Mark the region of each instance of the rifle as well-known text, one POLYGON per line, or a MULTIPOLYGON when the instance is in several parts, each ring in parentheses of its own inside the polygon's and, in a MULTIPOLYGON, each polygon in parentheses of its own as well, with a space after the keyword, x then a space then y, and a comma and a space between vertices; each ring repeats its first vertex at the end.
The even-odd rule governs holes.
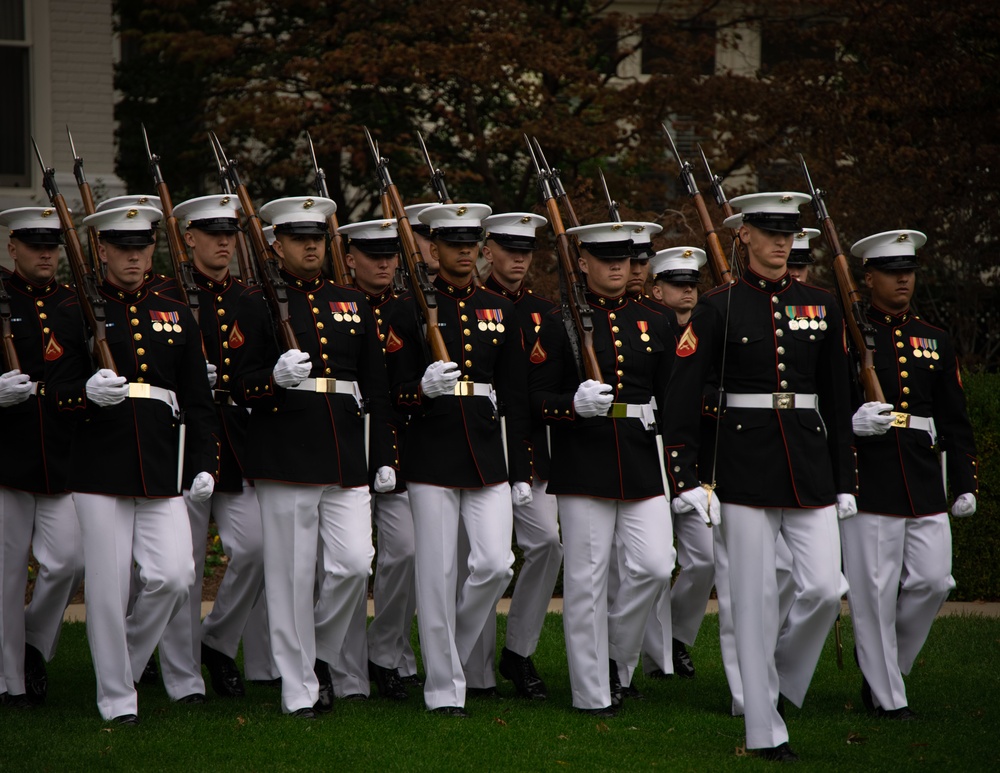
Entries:
POLYGON ((228 160, 220 141, 214 132, 210 132, 210 137, 223 163, 223 169, 232 187, 240 202, 246 220, 250 243, 257 267, 257 275, 262 285, 271 308, 281 342, 286 350, 300 348, 290 321, 288 306, 287 284, 280 274, 278 262, 271 251, 263 232, 260 219, 256 212, 245 185, 240 177, 236 160, 228 160))
POLYGON ((599 173, 608 206, 609 217, 611 222, 622 222, 619 210, 618 202, 612 199, 602 170, 599 166, 599 173))
MULTIPOLYGON (((328 221, 330 232, 330 260, 334 283, 342 285, 353 286, 353 278, 348 269, 345 258, 343 242, 339 233, 339 224, 335 212, 330 214, 328 221)), ((324 171, 318 164, 312 139, 310 134, 306 132, 315 173, 315 183, 318 195, 325 198, 330 198, 324 171)))
POLYGON ((840 245, 838 237, 824 200, 825 192, 815 188, 802 153, 797 155, 806 180, 816 216, 833 256, 833 267, 849 335, 858 360, 858 377, 867 401, 886 402, 874 368, 873 354, 875 347, 875 329, 866 318, 862 297, 851 273, 847 259, 840 245))
POLYGON ((200 311, 199 288, 194 279, 192 263, 186 251, 178 223, 173 211, 169 190, 159 167, 160 157, 152 153, 144 123, 141 125, 147 156, 155 187, 161 203, 170 256, 173 265, 175 278, 182 301, 189 306, 196 322, 200 322, 200 311))
MULTIPOLYGON (((236 233, 236 244, 235 251, 241 279, 246 286, 254 286, 259 284, 254 261, 250 259, 249 252, 244 232, 241 230, 236 233)), ((211 145, 215 159, 221 187, 224 193, 228 195, 235 195, 214 142, 211 145)))
POLYGON ((730 284, 735 281, 728 261, 723 250, 703 198, 697 186, 691 164, 683 160, 666 125, 661 123, 675 157, 679 166, 679 178, 694 204, 705 235, 708 251, 709 263, 716 285, 730 284))
MULTIPOLYGON (((570 335, 579 372, 592 380, 603 382, 593 342, 593 313, 586 298, 586 283, 579 269, 579 253, 566 234, 558 204, 558 189, 565 198, 565 191, 542 156, 545 168, 540 162, 541 150, 535 139, 535 147, 525 135, 531 157, 536 169, 539 189, 555 236, 561 274, 560 279, 564 322, 570 335)), ((570 207, 571 217, 576 218, 570 207)))
MULTIPOLYGON (((548 164, 537 138, 532 138, 534 143, 534 148, 551 182, 552 190, 556 198, 562 202, 566 209, 571 227, 577 227, 581 225, 566 191, 561 181, 559 170, 548 164)), ((533 151, 532 156, 534 161, 535 155, 533 151)), ((536 160, 536 170, 538 165, 536 160)))
POLYGON ((451 361, 445 342, 438 326, 438 311, 435 288, 428 278, 426 266, 416 242, 399 193, 389 174, 387 159, 381 156, 368 128, 363 128, 376 165, 376 170, 381 188, 390 206, 390 210, 395 216, 410 288, 414 297, 420 321, 424 327, 431 361, 451 361))
MULTIPOLYGON (((91 188, 84 174, 82 157, 77 154, 74 141, 68 125, 66 129, 74 161, 74 174, 80 192, 85 215, 92 215, 97 211, 91 188)), ((103 275, 103 267, 98 254, 98 235, 96 229, 92 226, 87 226, 89 252, 93 271, 98 275, 103 275)))
POLYGON ((93 336, 94 353, 100 368, 108 369, 118 373, 106 338, 105 328, 106 318, 104 298, 100 294, 94 272, 84 256, 82 245, 76 231, 65 199, 59 190, 55 180, 55 168, 45 166, 36 142, 32 139, 35 153, 43 172, 43 186, 58 215, 65 239, 66 253, 85 320, 93 336))
POLYGON ((0 272, 0 336, 2 336, 2 346, 5 365, 5 371, 20 370, 20 362, 14 345, 11 324, 12 312, 10 298, 2 279, 2 272, 0 272))
MULTIPOLYGON (((701 157, 712 186, 713 195, 717 204, 721 208, 726 219, 732 216, 734 212, 722 187, 723 178, 719 175, 714 174, 710 166, 707 158, 700 144, 698 146, 701 157)), ((738 236, 738 229, 731 229, 735 251, 737 267, 746 266, 748 258, 745 252, 745 248, 738 236)))

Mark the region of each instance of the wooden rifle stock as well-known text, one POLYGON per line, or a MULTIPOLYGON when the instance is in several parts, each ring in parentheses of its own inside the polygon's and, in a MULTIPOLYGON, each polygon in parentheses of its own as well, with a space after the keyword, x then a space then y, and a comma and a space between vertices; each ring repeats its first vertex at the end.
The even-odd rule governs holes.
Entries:
MULTIPOLYGON (((722 184, 722 177, 713 173, 704 150, 698 145, 705 169, 711 182, 714 197, 717 204, 723 212, 724 219, 731 217, 734 213, 733 209, 726 196, 722 184)), ((738 233, 739 229, 729 229, 733 240, 735 264, 738 269, 746 266, 748 262, 748 257, 745 252, 745 248, 740 239, 738 233)), ((708 218, 707 209, 704 215, 699 211, 699 217, 708 218)), ((718 242, 717 233, 714 239, 718 242)), ((700 205, 704 210, 704 202, 700 205)), ((720 284, 722 280, 716 279, 720 284)))
POLYGON ((5 366, 4 371, 20 370, 19 359, 14 345, 11 324, 12 313, 9 295, 0 275, 0 336, 2 336, 2 347, 5 366))
POLYGON ((865 315, 863 299, 851 272, 848 261, 841 247, 837 233, 824 201, 824 192, 814 187, 803 156, 799 154, 800 163, 809 189, 817 219, 827 244, 834 256, 833 267, 844 316, 850 340, 858 360, 858 376, 866 401, 886 402, 874 368, 874 330, 865 315))
POLYGON ((111 370, 117 374, 117 369, 106 339, 106 328, 105 301, 100 294, 94 272, 84 255, 83 248, 73 222, 65 199, 58 189, 55 179, 55 169, 45 166, 37 146, 32 139, 35 152, 43 171, 43 186, 53 207, 56 211, 62 228, 65 241, 65 250, 84 318, 93 336, 93 352, 100 368, 111 370))
MULTIPOLYGON (((330 268, 335 284, 351 286, 355 283, 346 263, 343 241, 339 232, 339 221, 334 211, 327 219, 330 236, 330 268)), ((326 181, 325 173, 318 163, 311 135, 307 132, 308 141, 315 173, 315 183, 318 196, 331 199, 326 181)))
MULTIPOLYGON (((242 212, 238 212, 238 217, 240 221, 240 229, 236 234, 235 254, 242 282, 248 286, 254 286, 259 284, 255 263, 250 257, 244 229, 244 217, 242 212)), ((210 135, 210 140, 212 147, 220 182, 223 192, 229 195, 234 195, 229 179, 214 141, 210 135)))
POLYGON ((300 348, 290 321, 288 306, 287 286, 280 274, 277 260, 273 255, 263 232, 261 223, 248 192, 240 177, 235 160, 229 161, 226 157, 220 142, 213 132, 211 137, 218 152, 231 185, 240 202, 245 217, 250 244, 257 266, 257 274, 272 310, 276 326, 283 346, 287 350, 300 348))

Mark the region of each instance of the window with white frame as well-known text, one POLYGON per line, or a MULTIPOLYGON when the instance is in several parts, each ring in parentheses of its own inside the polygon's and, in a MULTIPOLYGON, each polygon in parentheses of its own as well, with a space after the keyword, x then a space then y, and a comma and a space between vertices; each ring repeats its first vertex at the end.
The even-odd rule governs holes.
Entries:
POLYGON ((29 151, 30 119, 30 47, 26 31, 25 9, 23 0, 0 0, 0 73, 4 73, 5 96, 3 106, 3 118, 0 122, 0 187, 26 187, 30 184, 29 151))

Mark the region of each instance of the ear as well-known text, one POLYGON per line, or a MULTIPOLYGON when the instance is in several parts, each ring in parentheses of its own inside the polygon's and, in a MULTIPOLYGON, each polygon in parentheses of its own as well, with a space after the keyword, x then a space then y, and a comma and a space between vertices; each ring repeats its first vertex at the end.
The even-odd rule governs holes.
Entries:
POLYGON ((864 279, 866 287, 871 288, 873 287, 873 276, 871 271, 866 271, 864 274, 864 279))
POLYGON ((195 247, 195 242, 193 234, 189 231, 185 231, 183 236, 185 243, 190 247, 195 247))
POLYGON ((437 261, 440 261, 438 247, 435 241, 431 240, 429 243, 430 253, 433 258, 437 261))
POLYGON ((279 258, 283 259, 284 257, 282 243, 280 237, 277 237, 272 245, 275 252, 279 258))
POLYGON ((98 256, 102 263, 107 263, 107 254, 105 244, 98 239, 98 256))
POLYGON ((348 251, 344 256, 345 262, 348 267, 352 269, 356 268, 356 261, 354 253, 352 251, 348 251))
POLYGON ((12 241, 8 241, 7 247, 8 253, 12 260, 17 261, 16 251, 12 241))
POLYGON ((738 232, 738 236, 741 242, 745 244, 748 244, 750 240, 750 233, 748 225, 742 224, 738 232))
POLYGON ((482 248, 482 254, 486 261, 492 264, 493 262, 492 249, 485 243, 482 248))

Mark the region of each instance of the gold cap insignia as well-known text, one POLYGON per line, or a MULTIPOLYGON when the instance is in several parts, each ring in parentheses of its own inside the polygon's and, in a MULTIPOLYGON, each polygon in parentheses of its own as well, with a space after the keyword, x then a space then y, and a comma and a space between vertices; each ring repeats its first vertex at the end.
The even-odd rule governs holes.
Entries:
POLYGON ((306 200, 303 204, 303 209, 308 209, 314 206, 314 200, 310 198, 306 200))
POLYGON ((136 209, 131 209, 126 213, 126 217, 132 219, 130 218, 135 218, 138 214, 138 210, 136 209))

